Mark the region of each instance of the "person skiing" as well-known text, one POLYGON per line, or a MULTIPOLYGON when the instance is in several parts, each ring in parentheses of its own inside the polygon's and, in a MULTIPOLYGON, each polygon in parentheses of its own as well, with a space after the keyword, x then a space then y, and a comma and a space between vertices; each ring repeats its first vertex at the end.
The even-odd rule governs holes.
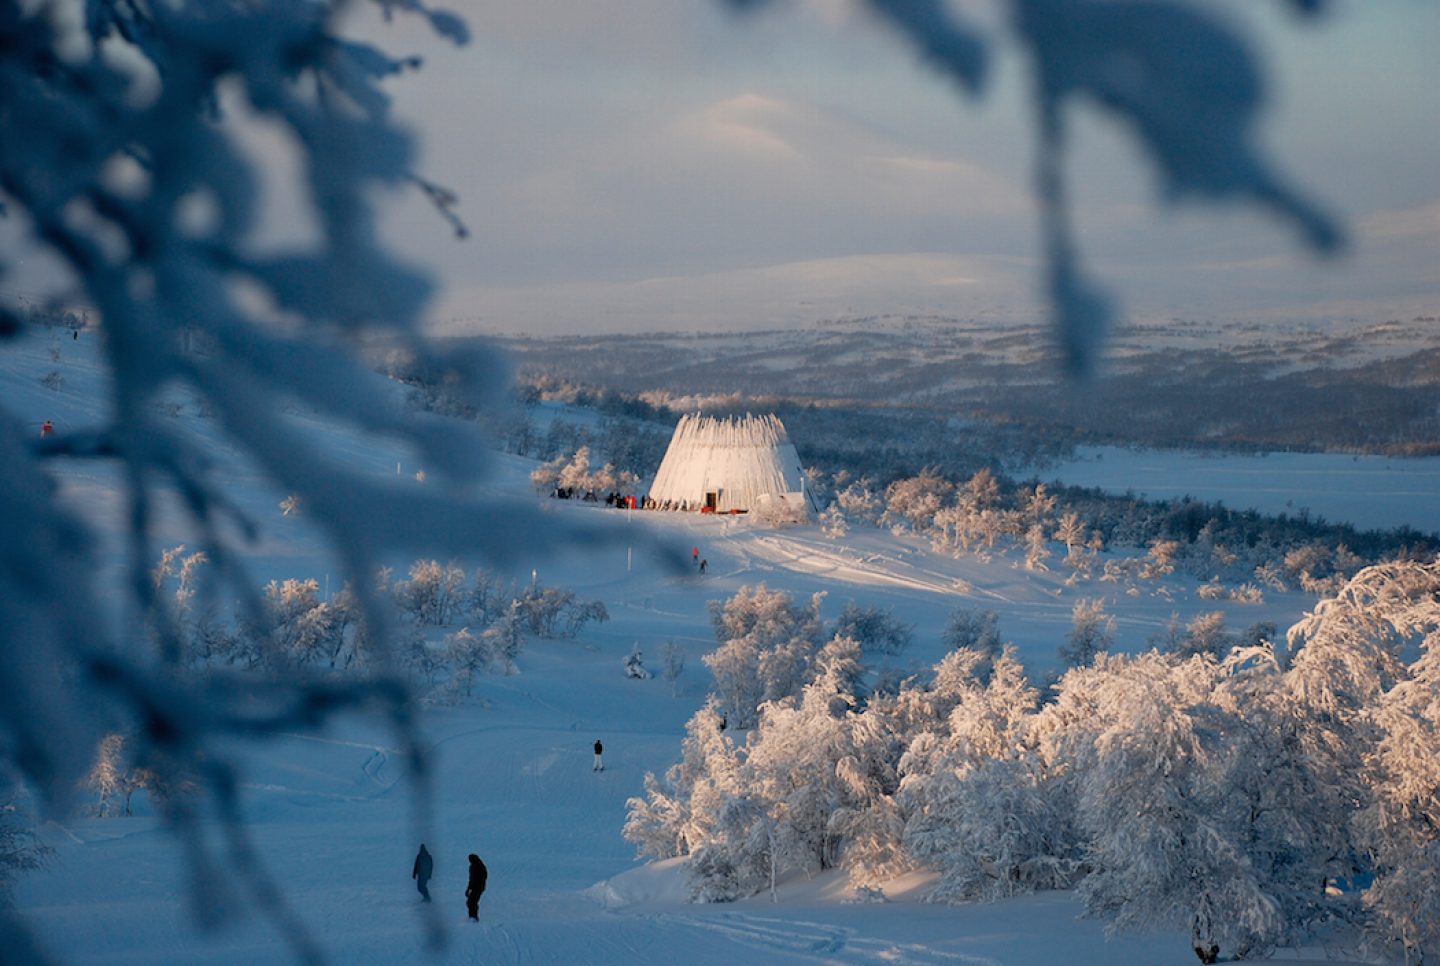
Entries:
POLYGON ((602 756, 603 746, 601 742, 598 738, 594 743, 593 747, 594 751, 594 762, 592 767, 592 771, 604 771, 602 756))
POLYGON ((692 548, 692 562, 698 567, 699 557, 699 550, 697 545, 692 548))
POLYGON ((488 877, 488 871, 484 863, 477 854, 471 853, 469 857, 469 873, 465 896, 470 920, 478 922, 478 906, 481 896, 485 890, 488 877))
POLYGON ((699 574, 705 574, 707 570, 708 564, 708 559, 702 559, 699 564, 699 574))
POLYGON ((49 435, 53 432, 53 422, 48 419, 42 423, 41 430, 41 438, 45 437, 49 435))
POLYGON ((428 888, 428 882, 433 874, 433 858, 423 843, 419 847, 419 851, 415 859, 411 877, 416 881, 417 888, 426 903, 432 901, 428 888))

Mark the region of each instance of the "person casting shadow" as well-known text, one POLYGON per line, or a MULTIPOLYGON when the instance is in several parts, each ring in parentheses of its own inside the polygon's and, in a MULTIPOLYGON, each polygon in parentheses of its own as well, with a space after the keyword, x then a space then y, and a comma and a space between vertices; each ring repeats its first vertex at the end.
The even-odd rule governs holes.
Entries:
POLYGON ((433 874, 433 858, 422 842, 416 857, 412 872, 412 878, 416 881, 417 889, 425 902, 430 902, 431 898, 428 888, 428 882, 433 874))
POLYGON ((478 905, 487 883, 488 871, 485 865, 478 855, 471 853, 469 857, 469 876, 465 895, 469 917, 473 921, 478 921, 478 905))

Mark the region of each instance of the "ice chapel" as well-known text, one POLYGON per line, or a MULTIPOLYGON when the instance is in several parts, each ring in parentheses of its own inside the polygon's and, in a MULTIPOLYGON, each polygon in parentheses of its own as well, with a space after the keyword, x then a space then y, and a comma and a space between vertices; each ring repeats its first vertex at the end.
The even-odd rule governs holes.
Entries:
POLYGON ((813 508, 805 486, 805 478, 796 449, 789 440, 782 422, 775 415, 716 418, 695 414, 682 416, 648 494, 656 504, 718 513, 741 512, 782 507, 807 517, 813 508))

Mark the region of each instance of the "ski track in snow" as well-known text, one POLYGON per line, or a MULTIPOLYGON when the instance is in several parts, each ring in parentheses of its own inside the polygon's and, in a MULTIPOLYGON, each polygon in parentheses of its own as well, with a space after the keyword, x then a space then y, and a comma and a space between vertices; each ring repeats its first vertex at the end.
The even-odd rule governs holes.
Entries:
POLYGON ((881 584, 941 595, 981 597, 1005 603, 1014 603, 1011 599, 995 591, 971 587, 963 594, 956 578, 903 561, 894 555, 872 552, 856 555, 846 547, 830 550, 793 538, 757 535, 746 543, 755 549, 755 555, 771 564, 783 564, 785 569, 866 586, 881 584))
POLYGON ((1003 966, 1000 962, 988 957, 942 951, 920 944, 859 936, 854 928, 791 919, 769 918, 736 913, 726 913, 718 917, 685 916, 671 914, 658 917, 661 922, 679 924, 716 933, 737 944, 774 953, 779 952, 827 963, 876 963, 918 966, 961 963, 970 966, 1003 966))

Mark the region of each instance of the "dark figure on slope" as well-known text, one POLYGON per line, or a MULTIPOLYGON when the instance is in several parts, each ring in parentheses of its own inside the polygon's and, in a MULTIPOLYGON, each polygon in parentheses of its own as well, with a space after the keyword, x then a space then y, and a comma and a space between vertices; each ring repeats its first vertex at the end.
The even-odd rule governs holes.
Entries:
POLYGON ((417 888, 425 902, 430 902, 431 898, 428 888, 428 882, 433 874, 433 858, 426 848, 424 844, 421 844, 412 869, 412 877, 416 882, 417 888))
POLYGON ((478 855, 471 853, 469 857, 469 875, 465 894, 469 918, 473 921, 478 921, 478 906, 481 896, 485 890, 488 876, 488 871, 485 865, 478 855))
POLYGON ((603 771, 604 767, 602 758, 603 748, 601 741, 598 738, 594 743, 593 747, 594 751, 594 762, 592 767, 592 771, 603 771))

